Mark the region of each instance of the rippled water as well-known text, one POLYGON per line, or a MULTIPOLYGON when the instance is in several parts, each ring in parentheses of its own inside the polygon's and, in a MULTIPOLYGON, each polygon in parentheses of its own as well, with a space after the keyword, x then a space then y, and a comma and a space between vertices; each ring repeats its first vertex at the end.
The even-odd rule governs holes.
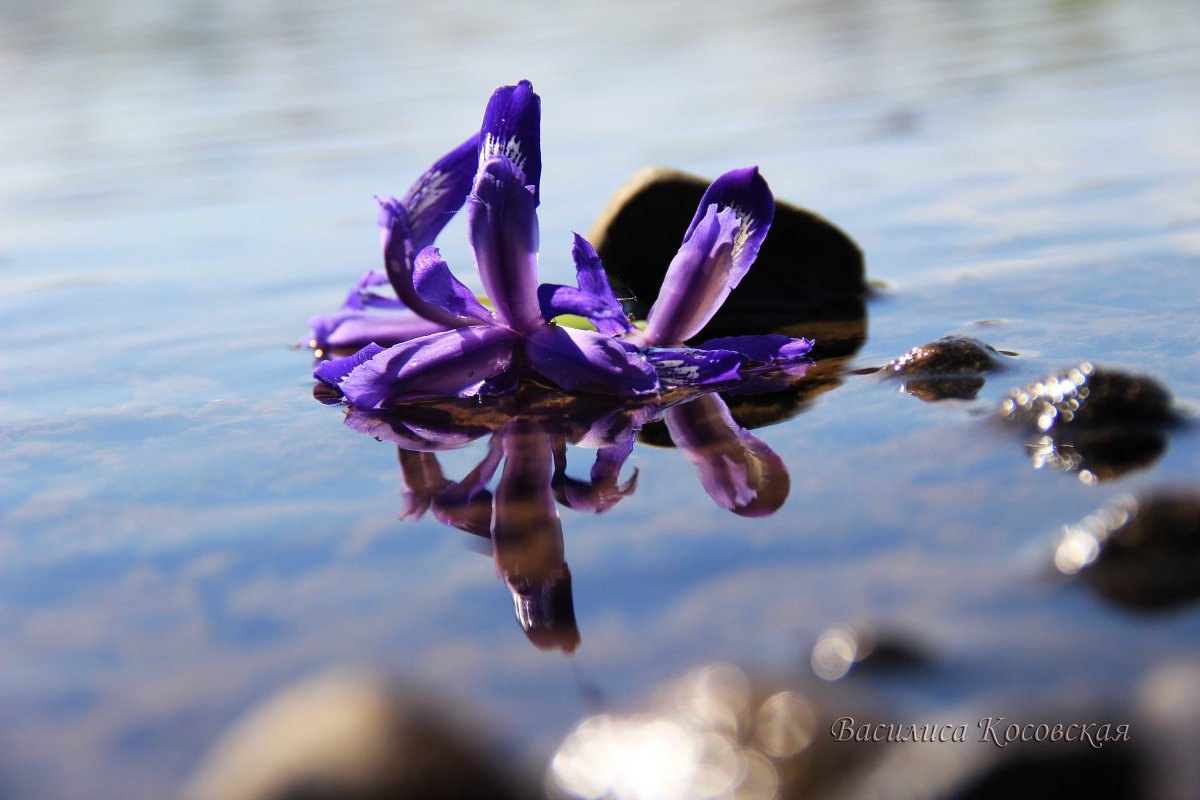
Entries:
MULTIPOLYGON (((697 664, 724 660, 784 675, 807 672, 811 645, 828 626, 862 619, 894 625, 929 643, 937 667, 883 687, 898 704, 923 709, 969 704, 1003 710, 1007 698, 1122 697, 1155 665, 1200 651, 1196 609, 1135 613, 1050 577, 1055 532, 1119 494, 1198 479, 1200 448, 1192 423, 1175 428, 1154 464, 1095 486, 1035 463, 1024 442, 984 420, 1006 389, 1085 359, 1159 377, 1193 417, 1200 388, 1196 305, 1200 251, 1200 15, 1190 3, 870 3, 608 4, 605 10, 464 2, 439 5, 215 3, 0 3, 0 215, 0 264, 7 390, 0 398, 0 791, 15 797, 164 797, 177 787, 232 719, 282 686, 331 664, 374 664, 424 684, 483 718, 488 736, 538 765, 584 714, 633 702, 659 682, 697 664), (405 523, 397 449, 347 429, 338 410, 313 402, 307 354, 292 349, 311 315, 331 310, 352 280, 378 259, 372 194, 394 193, 472 129, 493 86, 529 76, 545 100, 541 279, 568 279, 570 230, 586 230, 627 175, 652 163, 707 175, 758 162, 777 196, 820 212, 856 238, 880 287, 867 306, 867 339, 848 368, 878 367, 914 345, 957 331, 1018 354, 970 401, 922 402, 873 376, 846 372, 790 419, 754 431, 786 464, 791 490, 777 514, 747 520, 714 505, 683 452, 639 445, 621 477, 638 470, 637 491, 603 515, 561 512, 580 641, 574 656, 537 650, 523 634, 492 561, 430 515, 405 523)), ((459 221, 439 241, 460 277, 471 271, 459 221)), ((483 457, 483 441, 440 458, 446 473, 460 478, 483 457)), ((592 454, 572 448, 570 473, 586 476, 592 454)))

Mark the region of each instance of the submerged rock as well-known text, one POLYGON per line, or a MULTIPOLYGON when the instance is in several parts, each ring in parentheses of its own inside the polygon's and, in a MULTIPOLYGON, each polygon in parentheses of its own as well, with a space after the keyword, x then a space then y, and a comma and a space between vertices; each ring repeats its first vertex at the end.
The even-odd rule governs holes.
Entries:
POLYGON ((1163 427, 1175 420, 1170 393, 1153 378, 1102 368, 1086 362, 1010 392, 1000 403, 996 417, 1003 423, 1035 434, 1027 443, 1035 468, 1048 467, 1057 471, 1077 473, 1085 483, 1108 480, 1154 463, 1167 448, 1163 427))
POLYGON ((884 377, 903 381, 902 390, 925 401, 934 401, 946 399, 974 399, 985 382, 984 374, 1002 368, 1000 353, 990 345, 971 337, 952 335, 913 348, 884 367, 882 373, 884 377))
POLYGON ((1126 607, 1147 611, 1168 609, 1200 598, 1200 491, 1188 488, 1157 491, 1139 499, 1123 496, 1076 524, 1065 527, 1055 551, 1055 566, 1062 574, 1075 575, 1107 600, 1126 607))

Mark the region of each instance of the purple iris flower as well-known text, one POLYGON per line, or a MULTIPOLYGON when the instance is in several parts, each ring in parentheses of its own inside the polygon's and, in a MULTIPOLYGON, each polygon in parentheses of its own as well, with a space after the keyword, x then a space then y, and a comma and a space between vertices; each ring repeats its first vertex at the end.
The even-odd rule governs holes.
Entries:
POLYGON ((310 343, 315 348, 357 348, 371 343, 392 344, 435 332, 474 323, 424 300, 414 287, 413 276, 415 255, 433 243, 440 232, 466 201, 478 165, 479 136, 475 135, 441 158, 415 182, 401 199, 390 198, 380 201, 379 221, 386 270, 369 270, 352 288, 339 312, 311 318, 312 339, 310 343), (388 297, 375 293, 371 289, 391 283, 396 297, 388 297))
POLYGON ((684 346, 710 321, 753 264, 774 218, 775 203, 772 193, 755 166, 726 172, 708 187, 666 273, 659 295, 650 311, 644 330, 634 330, 627 322, 593 246, 577 235, 574 253, 579 287, 542 286, 540 291, 543 313, 548 319, 557 314, 572 313, 587 317, 600 332, 627 336, 623 339, 640 347, 664 386, 705 386, 739 380, 748 373, 778 365, 803 363, 814 342, 777 334, 728 337, 708 340, 694 347, 684 346))
MULTIPOLYGON (((390 348, 368 347, 353 356, 321 364, 313 375, 340 390, 352 406, 374 408, 415 400, 452 396, 465 397, 495 394, 511 389, 519 373, 532 372, 563 389, 596 392, 627 397, 656 391, 660 386, 654 369, 633 344, 600 333, 549 325, 543 317, 536 284, 538 229, 536 210, 540 172, 540 99, 527 81, 497 89, 487 106, 479 139, 479 166, 468 200, 468 229, 477 269, 495 311, 487 309, 452 273, 436 247, 426 247, 412 260, 411 285, 416 299, 400 296, 412 307, 452 329, 408 340, 390 348)), ((404 258, 388 258, 389 276, 401 272, 404 258)), ((384 210, 402 220, 403 204, 384 204, 384 210)), ((402 275, 391 279, 397 290, 406 285, 402 275)))

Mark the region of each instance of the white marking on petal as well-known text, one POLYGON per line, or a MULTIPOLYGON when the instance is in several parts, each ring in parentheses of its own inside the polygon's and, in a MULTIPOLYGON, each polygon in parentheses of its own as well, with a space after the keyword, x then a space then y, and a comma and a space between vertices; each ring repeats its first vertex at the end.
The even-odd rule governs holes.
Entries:
POLYGON ((497 155, 502 155, 512 162, 523 174, 525 170, 526 158, 522 151, 520 142, 515 136, 501 142, 494 134, 489 133, 485 138, 480 151, 480 166, 489 159, 497 155))
POLYGON ((429 172, 419 186, 416 186, 410 195, 406 200, 405 205, 411 219, 418 219, 430 207, 434 205, 442 195, 446 194, 449 176, 441 171, 429 172))

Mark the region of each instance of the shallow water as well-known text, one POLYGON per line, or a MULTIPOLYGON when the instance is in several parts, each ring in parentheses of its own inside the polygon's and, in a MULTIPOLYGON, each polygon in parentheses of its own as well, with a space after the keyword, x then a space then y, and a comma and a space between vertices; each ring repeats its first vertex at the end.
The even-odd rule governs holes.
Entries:
MULTIPOLYGON (((985 420, 1005 390, 1085 359, 1158 377, 1194 419, 1200 384, 1197 260, 1200 256, 1200 15, 1188 2, 1134 3, 874 3, 608 4, 608 11, 452 2, 437 10, 362 2, 280 9, 269 3, 0 5, 1 279, 8 391, 0 398, 0 792, 15 797, 167 797, 237 715, 293 680, 334 664, 371 664, 420 683, 482 718, 488 736, 537 765, 583 715, 635 702, 656 684, 694 665, 723 660, 778 674, 806 674, 813 641, 829 625, 868 619, 911 632, 933 652, 935 668, 882 687, 899 704, 924 711, 966 705, 1003 713, 1011 699, 1124 698, 1156 665, 1200 655, 1200 617, 1193 606, 1155 615, 1126 610, 1052 576, 1055 533, 1119 494, 1198 480, 1200 445, 1193 422, 1175 427, 1154 464, 1097 485, 1034 464, 1023 440, 985 420), (377 253, 372 194, 401 193, 411 179, 472 129, 493 86, 529 76, 544 99, 541 280, 568 279, 570 230, 586 230, 627 175, 651 163, 708 175, 757 162, 778 196, 831 218, 864 248, 869 276, 883 284, 867 304, 867 339, 838 383, 792 418, 754 431, 787 465, 791 492, 777 514, 748 520, 716 507, 681 452, 638 445, 621 477, 638 470, 637 491, 601 516, 561 510, 581 645, 571 657, 534 648, 515 621, 509 592, 466 534, 425 518, 404 521, 396 449, 343 427, 340 412, 312 400, 308 354, 292 349, 310 316, 331 310, 377 253), (1016 353, 972 401, 923 402, 857 369, 880 366, 913 346, 956 331, 1016 353)), ((472 273, 459 220, 438 241, 460 278, 472 273)), ((447 475, 462 476, 483 456, 483 441, 440 457, 447 475)), ((572 448, 570 474, 585 476, 592 454, 572 448)))

